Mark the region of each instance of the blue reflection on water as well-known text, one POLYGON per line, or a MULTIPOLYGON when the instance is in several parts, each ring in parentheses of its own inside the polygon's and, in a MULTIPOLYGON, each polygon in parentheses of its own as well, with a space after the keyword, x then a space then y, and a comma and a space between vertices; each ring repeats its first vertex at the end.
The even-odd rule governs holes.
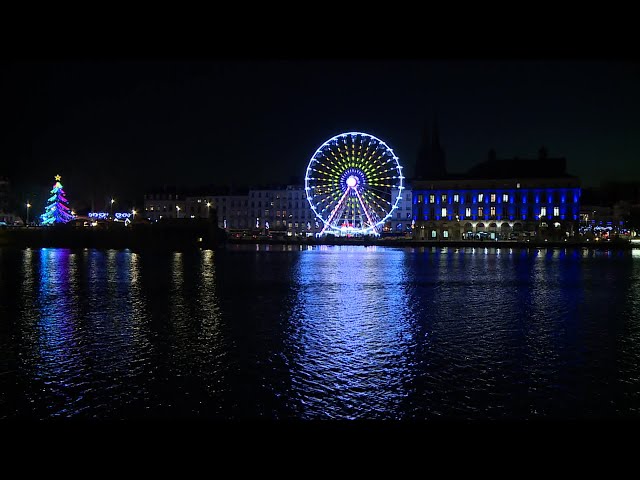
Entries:
POLYGON ((40 316, 37 327, 39 338, 37 342, 38 352, 38 359, 35 363, 34 376, 36 380, 42 380, 48 392, 66 407, 52 412, 52 415, 64 415, 67 410, 66 406, 78 400, 67 389, 74 379, 68 374, 78 360, 78 345, 75 333, 77 311, 76 307, 77 293, 76 275, 77 267, 75 255, 66 249, 41 249, 40 254, 40 272, 37 305, 40 316))
POLYGON ((355 418, 372 418, 381 417, 398 410, 397 406, 406 394, 405 384, 408 374, 407 364, 411 361, 410 349, 414 343, 411 328, 413 319, 408 314, 407 272, 404 265, 405 253, 399 250, 380 251, 377 247, 368 247, 363 251, 361 247, 334 247, 302 252, 295 275, 298 294, 297 299, 296 335, 289 340, 293 343, 294 356, 292 362, 293 393, 299 400, 298 408, 302 417, 355 418))

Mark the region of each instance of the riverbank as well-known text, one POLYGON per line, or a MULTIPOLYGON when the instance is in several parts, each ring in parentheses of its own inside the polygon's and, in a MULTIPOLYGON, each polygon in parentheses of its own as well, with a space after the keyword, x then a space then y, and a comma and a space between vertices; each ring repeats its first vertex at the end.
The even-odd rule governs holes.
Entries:
POLYGON ((423 240, 383 238, 379 239, 359 238, 333 238, 329 239, 323 238, 318 239, 313 237, 303 238, 294 238, 289 239, 249 238, 231 238, 227 240, 227 244, 246 245, 308 245, 312 246, 327 245, 337 246, 342 245, 366 246, 405 247, 440 247, 463 248, 576 248, 629 250, 633 248, 640 248, 640 243, 634 244, 628 241, 580 241, 576 240, 558 241, 517 241, 495 240, 427 241, 423 240))
POLYGON ((36 227, 8 228, 0 229, 0 247, 5 246, 23 248, 77 248, 148 249, 176 249, 213 248, 224 242, 224 233, 213 224, 207 221, 193 220, 186 220, 179 222, 166 222, 154 224, 135 224, 128 226, 117 224, 103 228, 99 227, 76 227, 69 225, 62 225, 50 227, 36 227))
POLYGON ((358 246, 413 247, 490 248, 578 248, 628 250, 640 247, 640 242, 634 243, 625 240, 599 241, 575 239, 558 241, 470 240, 448 240, 434 241, 405 238, 343 238, 287 237, 283 238, 249 237, 237 238, 225 237, 225 233, 209 222, 196 220, 177 223, 141 224, 115 228, 80 228, 63 225, 58 227, 0 228, 0 247, 35 248, 99 248, 140 250, 145 249, 164 249, 185 250, 203 248, 214 248, 224 245, 246 245, 339 246, 343 245, 358 246))

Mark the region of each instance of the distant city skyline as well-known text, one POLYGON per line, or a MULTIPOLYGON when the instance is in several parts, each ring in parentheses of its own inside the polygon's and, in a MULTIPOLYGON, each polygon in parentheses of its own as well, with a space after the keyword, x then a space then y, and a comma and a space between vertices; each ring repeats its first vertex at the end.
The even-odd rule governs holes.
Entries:
POLYGON ((441 143, 450 173, 462 173, 486 159, 490 148, 495 150, 498 158, 536 158, 541 147, 546 147, 551 157, 566 157, 568 173, 578 176, 586 188, 607 180, 640 180, 640 139, 637 113, 640 109, 640 65, 630 62, 563 61, 224 61, 202 62, 16 62, 0 65, 0 96, 5 114, 2 121, 3 174, 9 176, 16 191, 48 190, 52 175, 61 174, 70 199, 113 195, 137 199, 152 185, 248 185, 288 182, 292 176, 303 177, 308 160, 325 140, 344 131, 364 131, 383 139, 399 157, 407 177, 412 178, 423 131, 437 117, 441 143))

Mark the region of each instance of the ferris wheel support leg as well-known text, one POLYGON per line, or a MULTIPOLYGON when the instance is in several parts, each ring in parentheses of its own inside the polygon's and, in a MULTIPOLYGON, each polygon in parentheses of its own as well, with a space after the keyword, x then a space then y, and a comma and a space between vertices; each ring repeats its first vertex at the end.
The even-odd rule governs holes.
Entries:
POLYGON ((346 189, 346 190, 342 197, 338 203, 335 207, 321 232, 320 231, 321 236, 326 230, 329 225, 330 225, 337 213, 341 204, 343 203, 349 192, 350 188, 350 187, 346 189))
POLYGON ((372 220, 367 209, 366 208, 362 199, 357 189, 354 189, 355 192, 362 208, 366 215, 368 220, 369 220, 369 223, 375 232, 375 225, 372 220))

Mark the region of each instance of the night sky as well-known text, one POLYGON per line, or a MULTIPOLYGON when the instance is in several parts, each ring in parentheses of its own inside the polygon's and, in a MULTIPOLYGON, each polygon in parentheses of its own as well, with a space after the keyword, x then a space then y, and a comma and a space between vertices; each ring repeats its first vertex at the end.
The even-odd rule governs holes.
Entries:
POLYGON ((9 175, 17 195, 38 196, 50 188, 55 174, 61 174, 69 200, 87 204, 93 194, 97 209, 109 194, 130 203, 152 185, 195 185, 212 184, 242 186, 270 183, 287 183, 292 176, 303 177, 309 158, 323 141, 343 131, 365 131, 381 138, 393 148, 411 178, 423 128, 436 115, 450 172, 462 172, 485 158, 490 147, 501 157, 534 156, 543 144, 552 156, 566 156, 569 172, 579 176, 586 187, 607 179, 640 180, 640 63, 618 61, 407 61, 314 61, 222 60, 189 62, 133 61, 13 62, 0 65, 0 104, 2 114, 0 175, 9 175))

